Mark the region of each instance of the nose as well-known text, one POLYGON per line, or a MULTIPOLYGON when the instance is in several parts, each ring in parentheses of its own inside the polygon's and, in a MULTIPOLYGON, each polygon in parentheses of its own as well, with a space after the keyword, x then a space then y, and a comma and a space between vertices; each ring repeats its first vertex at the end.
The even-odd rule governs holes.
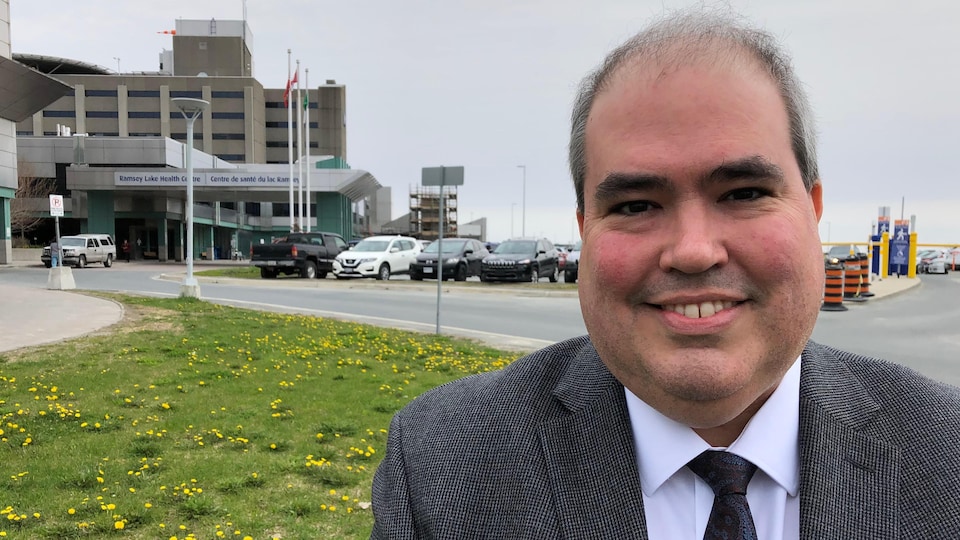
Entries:
POLYGON ((695 274, 705 272, 715 267, 722 267, 729 260, 725 242, 732 239, 724 238, 721 224, 715 215, 711 218, 710 213, 698 203, 688 203, 679 205, 670 215, 664 235, 664 245, 660 257, 660 269, 665 272, 677 271, 686 274, 695 274))

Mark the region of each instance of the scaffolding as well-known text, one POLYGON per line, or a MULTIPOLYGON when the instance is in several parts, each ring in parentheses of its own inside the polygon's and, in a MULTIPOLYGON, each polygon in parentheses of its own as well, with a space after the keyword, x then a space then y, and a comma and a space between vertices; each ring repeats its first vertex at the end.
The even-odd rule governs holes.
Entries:
POLYGON ((440 209, 441 195, 443 202, 443 237, 452 237, 458 235, 457 198, 457 186, 442 186, 442 193, 440 186, 418 186, 411 187, 410 196, 410 234, 418 238, 426 240, 435 240, 439 237, 440 209))

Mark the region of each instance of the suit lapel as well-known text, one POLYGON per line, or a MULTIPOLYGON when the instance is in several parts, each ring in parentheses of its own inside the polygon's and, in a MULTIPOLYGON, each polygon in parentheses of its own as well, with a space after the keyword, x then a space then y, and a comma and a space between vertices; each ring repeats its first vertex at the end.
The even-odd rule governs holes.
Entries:
POLYGON ((571 364, 557 386, 555 397, 563 406, 558 414, 541 425, 540 434, 552 490, 555 495, 564 538, 602 537, 607 538, 647 538, 641 491, 631 430, 622 385, 605 369, 592 345, 588 344, 571 364))
POLYGON ((801 539, 840 537, 847 539, 865 538, 894 538, 899 536, 898 524, 900 461, 899 450, 868 434, 866 430, 879 410, 879 406, 859 381, 831 350, 811 342, 803 353, 802 361, 800 403, 800 462, 801 539))

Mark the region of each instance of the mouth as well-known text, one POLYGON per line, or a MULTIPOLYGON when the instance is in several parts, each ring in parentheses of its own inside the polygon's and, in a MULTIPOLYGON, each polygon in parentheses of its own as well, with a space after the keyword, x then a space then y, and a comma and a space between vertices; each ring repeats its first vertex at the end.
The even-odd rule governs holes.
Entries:
POLYGON ((674 312, 687 318, 695 319, 711 317, 722 311, 723 311, 731 308, 743 302, 725 301, 716 300, 698 303, 684 304, 669 304, 657 305, 661 310, 666 311, 674 312))

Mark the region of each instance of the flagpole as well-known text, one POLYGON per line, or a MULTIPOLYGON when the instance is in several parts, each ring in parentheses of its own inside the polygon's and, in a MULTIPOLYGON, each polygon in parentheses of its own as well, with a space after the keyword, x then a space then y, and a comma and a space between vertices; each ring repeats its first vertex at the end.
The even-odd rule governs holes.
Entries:
POLYGON ((289 201, 290 231, 293 232, 294 228, 294 203, 293 180, 294 175, 293 164, 293 131, 292 102, 290 93, 292 81, 291 66, 291 50, 288 48, 288 78, 286 87, 285 98, 288 115, 288 152, 289 174, 289 201))
POLYGON ((310 111, 309 104, 310 96, 309 73, 308 67, 305 71, 305 81, 306 93, 305 114, 306 118, 304 127, 306 143, 306 153, 307 157, 306 164, 306 185, 307 203, 305 208, 306 214, 306 224, 308 233, 312 230, 311 207, 312 196, 311 193, 311 171, 312 165, 309 157, 311 153, 310 144, 310 111))
MULTIPOLYGON (((298 175, 299 180, 303 178, 303 169, 302 132, 302 119, 303 117, 301 103, 301 92, 299 79, 297 76, 297 86, 296 90, 297 100, 297 153, 298 175)), ((304 225, 303 218, 303 183, 301 180, 298 184, 299 205, 297 209, 297 216, 301 231, 304 225)), ((300 68, 300 61, 296 60, 296 72, 299 74, 300 68)))

